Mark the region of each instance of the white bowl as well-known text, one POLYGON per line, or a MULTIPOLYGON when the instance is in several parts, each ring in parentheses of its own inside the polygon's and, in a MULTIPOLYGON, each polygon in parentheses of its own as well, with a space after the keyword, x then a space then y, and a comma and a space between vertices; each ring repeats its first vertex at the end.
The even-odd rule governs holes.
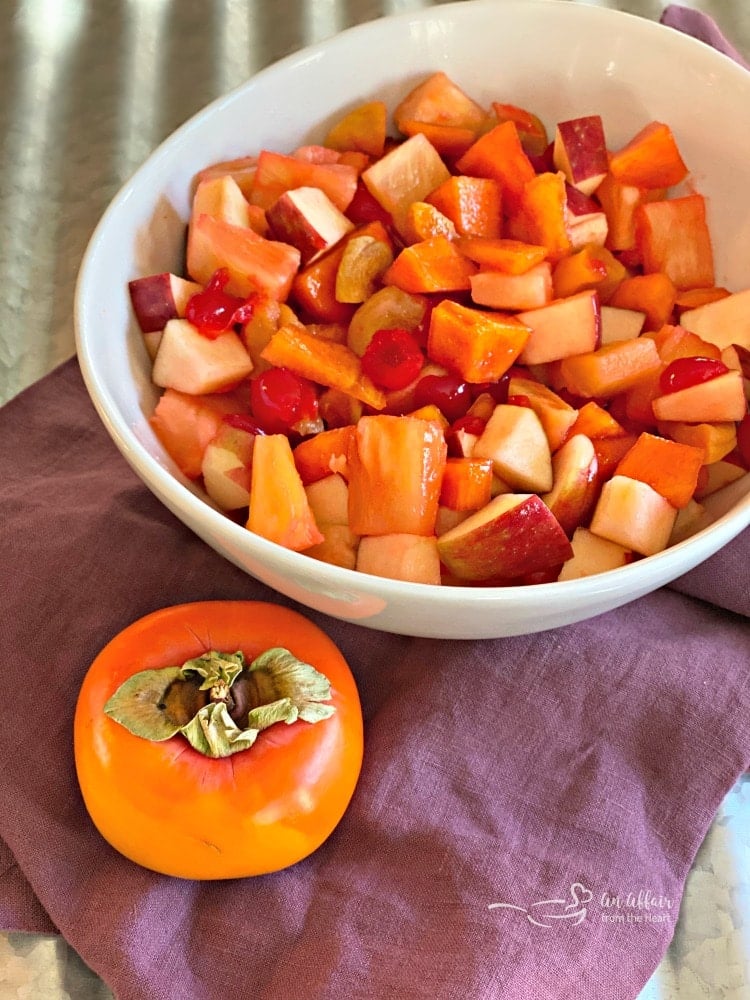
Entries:
POLYGON ((462 588, 406 584, 341 569, 284 549, 246 531, 213 508, 196 486, 180 476, 146 422, 157 398, 146 353, 131 311, 126 283, 135 277, 180 267, 192 178, 207 163, 269 148, 284 151, 319 138, 342 110, 378 96, 391 107, 409 88, 432 71, 443 70, 480 103, 501 100, 534 109, 549 126, 567 117, 601 113, 611 147, 624 142, 652 118, 670 123, 699 190, 708 197, 710 230, 715 238, 717 281, 735 290, 750 286, 750 133, 744 126, 750 106, 750 75, 713 49, 673 30, 624 13, 556 0, 470 0, 371 22, 282 60, 197 115, 162 144, 115 198, 96 229, 82 265, 76 295, 77 348, 83 374, 94 405, 118 448, 147 486, 181 520, 225 558, 277 590, 311 608, 370 627, 403 634, 445 638, 486 638, 535 632, 590 618, 658 588, 705 560, 750 524, 748 477, 718 509, 714 524, 666 551, 612 572, 574 581, 511 588, 462 588))

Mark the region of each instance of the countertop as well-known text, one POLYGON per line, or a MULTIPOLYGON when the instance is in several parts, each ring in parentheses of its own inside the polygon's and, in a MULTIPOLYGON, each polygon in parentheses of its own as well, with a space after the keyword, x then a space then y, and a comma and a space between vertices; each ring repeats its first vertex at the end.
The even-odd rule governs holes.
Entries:
MULTIPOLYGON (((74 354, 72 307, 76 275, 87 241, 109 200, 162 139, 204 105, 279 58, 357 23, 432 5, 415 0, 91 0, 0 0, 2 27, 0 39, 0 139, 0 204, 5 228, 0 250, 3 294, 0 298, 0 403, 6 401, 74 354)), ((741 1000, 750 994, 750 780, 745 778, 730 792, 709 832, 689 876, 676 933, 667 956, 641 995, 641 1000, 741 1000)), ((0 934, 0 1000, 102 1000, 112 995, 61 939, 36 935, 0 934)), ((742 52, 750 57, 750 6, 742 0, 711 0, 682 4, 710 13, 742 52)), ((665 4, 651 0, 603 0, 597 4, 657 20, 665 4)))

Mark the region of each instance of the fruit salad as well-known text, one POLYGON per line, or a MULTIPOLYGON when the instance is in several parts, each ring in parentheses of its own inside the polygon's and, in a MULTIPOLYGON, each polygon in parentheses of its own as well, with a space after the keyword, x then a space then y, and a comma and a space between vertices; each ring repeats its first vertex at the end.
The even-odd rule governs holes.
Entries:
POLYGON ((422 584, 498 586, 553 582, 600 573, 659 552, 703 526, 705 498, 747 474, 750 463, 750 292, 717 285, 705 198, 697 190, 668 123, 649 121, 622 146, 612 147, 600 116, 591 114, 548 125, 504 96, 481 106, 443 72, 432 73, 391 111, 377 99, 344 112, 320 143, 285 151, 262 149, 230 161, 210 164, 196 176, 187 234, 185 274, 163 273, 134 278, 129 290, 160 396, 149 423, 183 476, 200 482, 213 505, 257 535, 318 560, 362 572, 422 584))

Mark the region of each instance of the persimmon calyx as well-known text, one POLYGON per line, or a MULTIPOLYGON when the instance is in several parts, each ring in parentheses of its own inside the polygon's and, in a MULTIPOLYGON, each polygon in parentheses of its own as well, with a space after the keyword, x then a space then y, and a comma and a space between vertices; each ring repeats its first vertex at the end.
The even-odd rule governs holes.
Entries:
POLYGON ((336 710, 330 703, 331 687, 327 677, 283 647, 274 647, 262 653, 247 666, 242 652, 229 654, 212 650, 201 656, 187 661, 182 666, 144 670, 132 675, 117 689, 104 706, 105 713, 137 737, 159 742, 181 733, 196 750, 208 757, 220 758, 251 748, 261 731, 277 723, 291 724, 299 720, 314 724, 330 717, 336 710))

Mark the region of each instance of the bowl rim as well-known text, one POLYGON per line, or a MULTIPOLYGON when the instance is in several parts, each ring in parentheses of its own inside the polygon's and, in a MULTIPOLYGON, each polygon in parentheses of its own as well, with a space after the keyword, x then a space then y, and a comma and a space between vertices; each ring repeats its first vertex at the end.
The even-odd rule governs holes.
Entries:
MULTIPOLYGON (((652 578, 648 585, 649 592, 686 573, 681 557, 685 550, 703 547, 705 551, 689 569, 697 568, 750 525, 750 493, 707 526, 665 550, 593 576, 536 584, 497 586, 470 586, 414 583, 384 578, 311 559, 303 552, 295 552, 252 533, 223 514, 209 499, 196 493, 182 481, 179 474, 157 460, 137 438, 108 391, 99 381, 87 347, 87 310, 94 267, 110 223, 149 174, 210 117, 232 105, 268 79, 308 62, 318 60, 356 36, 390 30, 395 25, 428 22, 437 18, 470 18, 472 9, 489 10, 510 18, 514 11, 559 11, 560 0, 454 0, 446 3, 367 20, 289 54, 263 68, 232 89, 210 101, 158 143, 153 150, 116 192, 93 230, 81 260, 74 293, 74 319, 76 354, 89 397, 109 434, 127 462, 151 490, 175 514, 174 505, 190 516, 189 528, 195 533, 193 518, 214 524, 233 541, 256 548, 260 561, 271 555, 278 571, 298 579, 313 575, 318 587, 365 589, 370 595, 397 601, 402 597, 432 599, 471 595, 472 604, 508 608, 548 595, 564 593, 574 599, 578 594, 586 595, 595 580, 598 592, 631 593, 630 582, 642 576, 644 563, 648 563, 652 578)), ((702 59, 716 60, 724 71, 735 69, 739 78, 750 79, 746 70, 726 55, 694 37, 640 15, 585 3, 571 3, 566 8, 577 16, 624 24, 637 31, 679 40, 679 44, 700 53, 702 59)))

